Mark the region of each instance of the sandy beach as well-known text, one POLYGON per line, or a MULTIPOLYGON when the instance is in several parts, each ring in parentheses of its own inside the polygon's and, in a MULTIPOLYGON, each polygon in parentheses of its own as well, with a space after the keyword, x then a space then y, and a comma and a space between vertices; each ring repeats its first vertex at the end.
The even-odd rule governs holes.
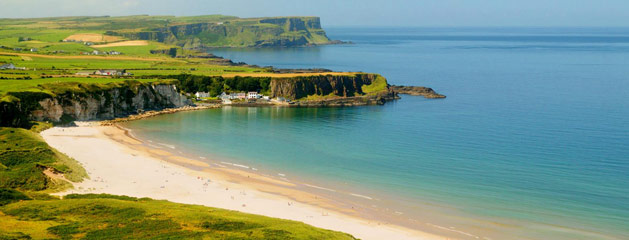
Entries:
POLYGON ((285 219, 300 221, 317 227, 345 232, 361 239, 448 239, 440 236, 396 226, 384 222, 360 218, 353 208, 342 208, 322 196, 292 188, 291 182, 262 175, 175 155, 167 151, 150 147, 146 144, 127 135, 125 130, 112 126, 101 126, 97 123, 78 123, 78 127, 53 128, 40 133, 48 144, 80 162, 88 172, 90 178, 80 183, 76 183, 74 189, 57 194, 62 195, 73 193, 105 193, 138 197, 145 197, 181 203, 202 205, 285 219))

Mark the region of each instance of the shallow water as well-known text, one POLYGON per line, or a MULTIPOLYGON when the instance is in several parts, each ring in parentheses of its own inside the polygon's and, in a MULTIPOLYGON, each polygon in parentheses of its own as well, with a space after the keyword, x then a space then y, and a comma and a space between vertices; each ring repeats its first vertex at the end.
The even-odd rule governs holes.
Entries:
POLYGON ((127 124, 139 137, 174 145, 201 156, 206 155, 303 180, 323 187, 344 189, 384 201, 410 218, 422 218, 422 211, 428 202, 446 206, 461 218, 448 222, 455 228, 488 238, 541 239, 629 239, 629 95, 629 29, 442 28, 332 28, 327 31, 332 39, 351 40, 356 44, 290 49, 218 49, 211 52, 237 61, 288 68, 320 67, 346 71, 380 72, 393 84, 429 86, 449 97, 440 101, 408 96, 383 106, 344 108, 228 108, 160 116, 127 124))

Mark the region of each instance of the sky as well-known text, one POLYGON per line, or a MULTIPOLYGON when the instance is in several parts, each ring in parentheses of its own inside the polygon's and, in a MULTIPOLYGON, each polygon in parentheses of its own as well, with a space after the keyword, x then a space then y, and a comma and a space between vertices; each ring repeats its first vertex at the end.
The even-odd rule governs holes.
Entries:
POLYGON ((104 15, 117 16, 142 14, 188 16, 196 15, 219 14, 244 17, 287 16, 320 16, 324 26, 426 26, 432 27, 453 26, 483 26, 488 27, 507 26, 549 27, 566 26, 589 27, 629 27, 629 0, 311 0, 305 1, 295 0, 116 0, 0 0, 0 18, 19 18, 32 17, 104 15))

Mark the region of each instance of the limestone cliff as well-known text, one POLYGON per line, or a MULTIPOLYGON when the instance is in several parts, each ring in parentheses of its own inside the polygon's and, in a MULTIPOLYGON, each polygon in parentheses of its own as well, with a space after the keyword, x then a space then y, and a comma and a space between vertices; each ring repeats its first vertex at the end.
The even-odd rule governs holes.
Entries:
POLYGON ((38 93, 11 93, 17 98, 12 101, 0 103, 0 111, 1 119, 0 126, 23 126, 32 120, 58 122, 73 120, 97 120, 110 119, 137 113, 141 111, 160 109, 171 107, 180 107, 193 104, 187 98, 179 93, 174 85, 168 84, 141 84, 137 82, 129 84, 123 84, 113 87, 97 88, 85 86, 83 89, 64 92, 56 94, 38 93))

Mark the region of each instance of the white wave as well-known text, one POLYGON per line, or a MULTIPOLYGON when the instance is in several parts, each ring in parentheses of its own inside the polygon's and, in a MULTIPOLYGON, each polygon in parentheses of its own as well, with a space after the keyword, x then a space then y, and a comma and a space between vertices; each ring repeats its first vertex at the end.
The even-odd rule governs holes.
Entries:
POLYGON ((317 186, 308 184, 303 184, 306 186, 313 188, 324 190, 334 192, 336 192, 336 190, 322 187, 317 186))
POLYGON ((233 166, 238 167, 249 169, 250 169, 250 167, 245 165, 235 164, 233 164, 233 166))
POLYGON ((177 148, 173 145, 166 144, 164 143, 156 143, 158 144, 172 149, 176 149, 177 148))
POLYGON ((358 194, 352 193, 351 193, 349 194, 356 197, 365 198, 363 199, 373 200, 373 198, 368 196, 358 194))

